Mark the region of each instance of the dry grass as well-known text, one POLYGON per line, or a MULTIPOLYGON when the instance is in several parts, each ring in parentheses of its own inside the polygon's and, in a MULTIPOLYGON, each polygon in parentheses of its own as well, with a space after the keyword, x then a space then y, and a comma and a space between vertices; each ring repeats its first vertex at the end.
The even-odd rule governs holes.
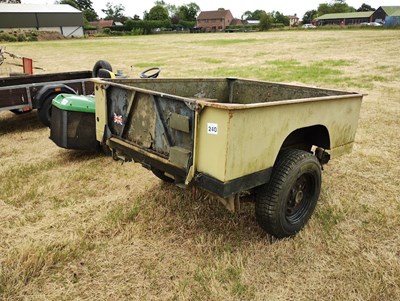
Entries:
MULTIPOLYGON (((131 163, 122 165, 100 155, 58 149, 48 138, 49 130, 40 125, 34 113, 18 116, 5 112, 0 114, 0 299, 9 300, 344 300, 400 300, 400 193, 399 134, 400 98, 398 50, 400 46, 400 31, 359 31, 278 32, 274 33, 176 35, 9 44, 8 51, 33 58, 49 72, 68 70, 91 69, 96 59, 106 59, 133 77, 146 66, 161 65, 163 77, 206 76, 240 76, 309 84, 364 92, 370 94, 364 100, 353 153, 331 162, 324 171, 323 191, 315 215, 305 229, 293 239, 277 241, 263 233, 254 221, 254 204, 246 203, 240 215, 232 215, 208 198, 193 198, 192 192, 164 184, 138 165, 131 163)), ((16 67, 2 65, 0 72, 7 72, 16 67)))

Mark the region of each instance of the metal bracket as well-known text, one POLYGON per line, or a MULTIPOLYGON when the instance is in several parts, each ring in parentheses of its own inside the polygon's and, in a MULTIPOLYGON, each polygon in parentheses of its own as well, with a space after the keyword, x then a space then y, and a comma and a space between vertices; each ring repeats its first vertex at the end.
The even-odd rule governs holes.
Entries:
POLYGON ((223 204, 228 211, 235 213, 240 211, 240 201, 239 194, 235 194, 226 198, 217 197, 219 201, 223 204))
POLYGON ((318 159, 321 165, 327 164, 329 162, 330 158, 330 154, 325 151, 325 149, 319 147, 315 149, 315 155, 318 159))

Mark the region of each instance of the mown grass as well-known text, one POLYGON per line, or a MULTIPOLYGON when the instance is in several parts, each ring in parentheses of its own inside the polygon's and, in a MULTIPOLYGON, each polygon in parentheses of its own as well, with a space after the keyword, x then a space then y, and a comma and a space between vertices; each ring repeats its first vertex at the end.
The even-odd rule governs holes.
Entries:
POLYGON ((165 63, 161 62, 147 62, 145 63, 135 63, 135 67, 142 68, 148 68, 156 66, 161 66, 165 63))
POLYGON ((39 277, 44 273, 48 272, 55 268, 61 264, 70 262, 92 248, 92 246, 85 241, 71 241, 65 240, 51 243, 47 242, 39 243, 27 243, 18 248, 12 249, 8 252, 7 256, 1 259, 0 280, 0 294, 4 296, 12 295, 16 298, 22 298, 24 297, 15 293, 39 277))
POLYGON ((258 42, 260 41, 258 40, 253 38, 249 39, 231 39, 227 38, 229 39, 216 39, 208 40, 196 41, 192 42, 192 43, 204 45, 209 46, 226 46, 238 44, 243 44, 241 43, 248 44, 258 42))
POLYGON ((8 204, 19 207, 21 207, 28 201, 33 201, 40 197, 40 192, 38 191, 39 183, 46 183, 50 179, 42 174, 44 171, 49 170, 54 166, 54 162, 42 162, 44 163, 30 164, 29 163, 22 165, 14 166, 3 173, 3 179, 0 185, 0 198, 4 200, 8 204), (32 178, 36 178, 35 182, 30 181, 32 178), (17 193, 18 197, 13 197, 17 193))
POLYGON ((203 57, 205 58, 200 58, 199 61, 204 62, 210 64, 220 64, 224 62, 224 61, 219 59, 211 58, 203 57))
POLYGON ((7 44, 7 50, 36 59, 37 65, 46 67, 48 72, 91 69, 96 59, 105 59, 134 78, 138 69, 161 65, 161 77, 235 76, 265 80, 301 83, 368 93, 363 102, 353 153, 331 161, 324 169, 322 191, 316 211, 309 223, 296 237, 278 241, 262 232, 255 221, 253 203, 244 203, 239 214, 230 214, 215 200, 204 194, 161 183, 147 170, 134 163, 121 164, 101 155, 59 149, 48 139, 49 131, 38 123, 35 112, 19 116, 4 111, 0 116, 0 299, 9 300, 350 300, 398 300, 400 293, 400 237, 396 229, 400 228, 399 169, 398 161, 400 108, 398 78, 399 62, 393 60, 399 48, 398 31, 317 31, 228 34, 175 35, 7 44))
POLYGON ((122 227, 130 223, 133 223, 140 212, 140 201, 136 200, 133 205, 129 206, 120 204, 118 205, 110 211, 107 215, 106 220, 112 224, 110 225, 115 225, 118 227, 122 227))
POLYGON ((374 88, 374 82, 387 82, 395 80, 389 75, 359 75, 355 77, 342 76, 346 73, 341 68, 355 65, 355 63, 344 60, 325 60, 313 62, 305 64, 293 59, 291 60, 280 60, 266 61, 260 66, 251 66, 233 67, 229 68, 223 67, 215 69, 211 72, 212 76, 220 77, 228 74, 233 77, 250 78, 255 78, 263 80, 279 82, 281 81, 314 84, 327 85, 331 86, 336 84, 340 84, 347 87, 351 86, 359 88, 374 88))
MULTIPOLYGON (((214 68, 206 73, 215 76, 227 76, 250 77, 254 78, 277 81, 294 81, 302 83, 314 83, 334 86, 338 84, 350 87, 365 88, 370 89, 374 87, 375 83, 384 82, 392 82, 396 80, 393 76, 396 72, 394 71, 381 74, 374 74, 375 72, 371 70, 368 72, 364 71, 357 74, 348 71, 351 69, 356 70, 356 66, 362 64, 358 56, 353 56, 353 60, 345 59, 321 59, 319 54, 314 55, 315 49, 312 42, 308 47, 304 47, 304 51, 312 50, 307 61, 292 59, 269 59, 264 62, 260 62, 258 58, 267 57, 275 57, 276 53, 272 50, 279 40, 275 35, 270 38, 263 37, 259 39, 258 42, 267 44, 271 50, 267 52, 256 52, 251 58, 249 48, 242 48, 243 55, 248 56, 247 60, 242 61, 238 64, 228 64, 236 59, 233 59, 237 52, 229 52, 225 64, 219 68, 214 68)), ((329 47, 335 47, 340 41, 336 37, 328 38, 329 42, 329 47)), ((302 45, 296 36, 294 40, 297 44, 295 49, 299 49, 302 45)), ((388 37, 381 37, 382 41, 386 41, 388 37)), ((342 52, 339 52, 338 57, 344 56, 342 52)), ((365 54, 360 54, 361 57, 365 54)))

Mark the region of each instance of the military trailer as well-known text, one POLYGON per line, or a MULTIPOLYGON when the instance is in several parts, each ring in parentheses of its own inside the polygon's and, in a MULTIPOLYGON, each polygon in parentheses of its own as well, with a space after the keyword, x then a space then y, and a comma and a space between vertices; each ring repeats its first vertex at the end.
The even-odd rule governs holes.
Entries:
POLYGON ((195 78, 191 79, 150 79, 94 80, 95 99, 96 139, 110 148, 115 159, 127 161, 132 160, 142 164, 162 180, 182 185, 199 187, 215 195, 231 210, 238 208, 241 194, 250 192, 254 195, 256 220, 264 230, 279 238, 292 236, 302 229, 313 213, 320 193, 322 168, 329 160, 351 152, 354 142, 363 95, 359 93, 234 78, 195 78))

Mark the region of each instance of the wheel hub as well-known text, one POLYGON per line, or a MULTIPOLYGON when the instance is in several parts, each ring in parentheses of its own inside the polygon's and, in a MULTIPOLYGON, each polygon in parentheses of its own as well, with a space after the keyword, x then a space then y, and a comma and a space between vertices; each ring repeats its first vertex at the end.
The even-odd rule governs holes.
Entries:
POLYGON ((295 198, 295 205, 298 205, 302 200, 304 196, 304 192, 301 190, 299 191, 297 191, 295 198))
POLYGON ((298 178, 296 182, 293 186, 287 203, 287 212, 288 216, 295 215, 297 211, 301 208, 305 198, 306 198, 307 192, 307 178, 304 174, 302 176, 298 178))

